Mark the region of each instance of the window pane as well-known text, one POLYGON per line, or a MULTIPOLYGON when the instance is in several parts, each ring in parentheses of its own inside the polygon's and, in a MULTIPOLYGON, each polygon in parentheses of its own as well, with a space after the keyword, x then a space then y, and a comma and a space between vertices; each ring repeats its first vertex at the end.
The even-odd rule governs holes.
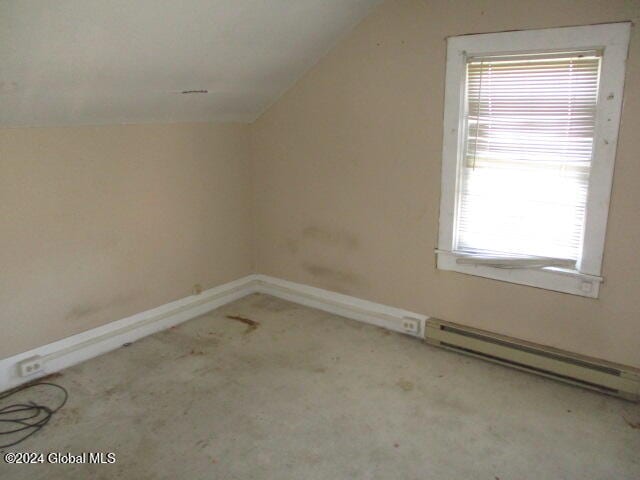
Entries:
POLYGON ((474 58, 467 63, 464 153, 461 168, 456 221, 456 249, 463 251, 542 256, 577 260, 581 253, 590 166, 591 162, 600 64, 600 56, 592 52, 582 53, 474 58))

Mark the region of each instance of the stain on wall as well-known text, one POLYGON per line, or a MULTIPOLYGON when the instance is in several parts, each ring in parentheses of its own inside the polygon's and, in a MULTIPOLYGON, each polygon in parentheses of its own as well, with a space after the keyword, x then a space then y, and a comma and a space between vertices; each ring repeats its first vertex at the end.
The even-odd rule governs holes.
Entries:
POLYGON ((65 320, 71 322, 85 322, 90 317, 107 312, 114 309, 117 311, 122 308, 127 308, 128 305, 133 304, 142 296, 141 292, 128 292, 115 295, 106 299, 99 299, 94 302, 87 302, 86 299, 69 310, 65 316, 65 320))
POLYGON ((344 292, 346 288, 352 286, 361 282, 360 278, 352 272, 346 271, 339 268, 333 268, 322 265, 316 265, 307 263, 303 263, 302 268, 319 282, 327 285, 329 281, 333 285, 338 285, 339 290, 336 291, 344 292))
POLYGON ((355 235, 347 231, 337 229, 323 228, 316 226, 311 226, 309 227, 305 227, 302 231, 302 239, 309 241, 319 242, 327 246, 332 246, 340 248, 344 248, 350 250, 357 249, 359 245, 359 240, 355 235))
POLYGON ((640 119, 640 2, 620 0, 489 0, 478 2, 463 0, 387 0, 374 11, 251 126, 254 193, 257 269, 264 274, 333 290, 348 285, 349 294, 369 300, 575 352, 640 367, 640 296, 630 292, 640 291, 640 223, 638 219, 640 168, 640 136, 635 133, 640 119), (612 194, 603 269, 605 280, 599 300, 595 300, 436 269, 434 249, 437 244, 441 169, 443 103, 447 36, 518 29, 542 28, 634 20, 625 84, 625 97, 612 194))
POLYGON ((173 125, 137 125, 93 127, 0 129, 0 328, 0 359, 158 306, 191 294, 195 283, 207 289, 251 273, 251 200, 247 126, 238 124, 181 124, 173 125))

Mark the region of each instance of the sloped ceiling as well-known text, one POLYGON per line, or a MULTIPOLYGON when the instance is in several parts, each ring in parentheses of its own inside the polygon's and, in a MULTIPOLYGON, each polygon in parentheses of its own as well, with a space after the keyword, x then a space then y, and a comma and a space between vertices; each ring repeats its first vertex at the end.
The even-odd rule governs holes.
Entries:
POLYGON ((32 126, 193 121, 253 121, 380 0, 0 0, 0 126, 32 126), (180 93, 188 90, 204 90, 208 93, 180 93))

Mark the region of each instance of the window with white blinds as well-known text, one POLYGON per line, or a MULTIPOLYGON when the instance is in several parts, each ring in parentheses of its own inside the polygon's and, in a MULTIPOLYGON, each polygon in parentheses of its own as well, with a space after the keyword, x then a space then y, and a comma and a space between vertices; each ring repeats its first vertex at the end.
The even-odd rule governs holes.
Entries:
POLYGON ((599 292, 608 212, 621 110, 625 71, 631 26, 629 22, 455 36, 447 38, 447 50, 443 137, 442 176, 438 244, 436 250, 438 269, 457 272, 595 298, 599 292))
POLYGON ((525 257, 535 256, 566 260, 572 266, 580 257, 584 231, 590 171, 593 154, 594 133, 601 58, 599 51, 575 51, 565 53, 472 57, 466 61, 463 155, 461 163, 455 226, 455 250, 471 253, 525 257))

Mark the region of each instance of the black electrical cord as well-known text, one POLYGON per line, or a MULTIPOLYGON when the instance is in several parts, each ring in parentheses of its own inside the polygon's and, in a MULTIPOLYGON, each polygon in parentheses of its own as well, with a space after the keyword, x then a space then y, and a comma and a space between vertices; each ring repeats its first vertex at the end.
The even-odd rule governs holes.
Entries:
POLYGON ((38 382, 25 385, 9 391, 0 395, 0 402, 18 393, 35 387, 44 385, 57 388, 63 392, 64 396, 63 400, 57 407, 53 408, 30 401, 26 403, 17 403, 0 408, 0 425, 4 426, 7 425, 8 430, 0 429, 0 438, 7 436, 14 436, 22 432, 26 432, 18 440, 5 444, 0 445, 0 449, 8 448, 16 445, 20 443, 43 428, 50 420, 54 414, 58 411, 66 404, 68 397, 68 391, 63 387, 54 383, 44 382, 38 382))

